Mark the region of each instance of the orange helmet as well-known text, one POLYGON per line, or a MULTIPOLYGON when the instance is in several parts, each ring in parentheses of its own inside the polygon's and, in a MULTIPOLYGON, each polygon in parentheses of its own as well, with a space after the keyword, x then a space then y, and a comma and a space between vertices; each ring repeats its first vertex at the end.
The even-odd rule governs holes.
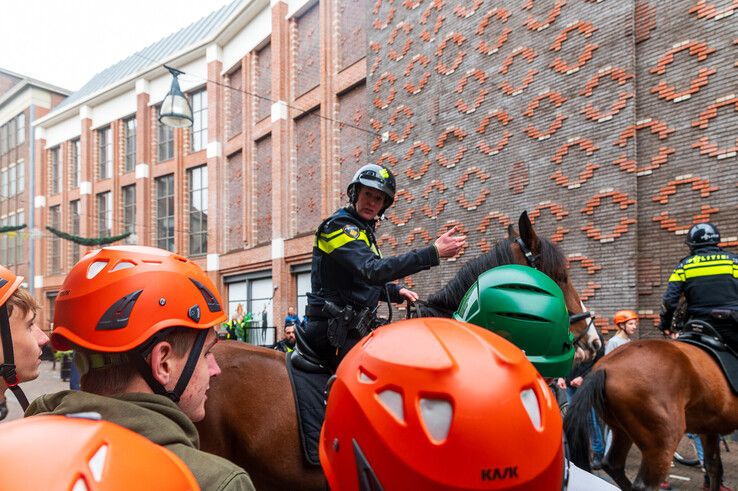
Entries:
POLYGON ((628 321, 633 319, 638 320, 638 316, 637 313, 631 310, 621 310, 616 312, 614 316, 614 322, 616 326, 622 323, 626 323, 628 321))
POLYGON ((22 458, 4 459, 0 462, 0 489, 34 489, 95 490, 108 491, 140 488, 179 491, 200 489, 196 480, 187 466, 172 452, 129 430, 110 422, 62 416, 35 416, 3 424, 0 428, 0 440, 22 458), (41 444, 51 457, 42 463, 31 457, 38 454, 41 444))
POLYGON ((492 332, 470 324, 450 319, 422 318, 398 322, 375 331, 350 351, 339 366, 329 394, 325 421, 320 438, 320 460, 330 488, 339 490, 410 489, 437 490, 470 489, 561 489, 565 477, 562 422, 558 406, 546 383, 520 349, 492 332))
POLYGON ((72 349, 71 343, 94 351, 107 352, 126 352, 141 345, 155 334, 167 328, 180 326, 195 329, 206 329, 227 320, 217 289, 199 266, 185 257, 157 248, 138 246, 114 246, 92 251, 83 257, 69 272, 56 299, 52 345, 59 350, 72 349))
POLYGON ((23 281, 23 277, 15 275, 16 274, 4 267, 0 266, 0 342, 2 345, 3 360, 0 364, 0 375, 16 397, 24 410, 28 407, 28 402, 25 395, 18 385, 18 380, 15 363, 9 317, 6 304, 8 300, 18 288, 23 281))

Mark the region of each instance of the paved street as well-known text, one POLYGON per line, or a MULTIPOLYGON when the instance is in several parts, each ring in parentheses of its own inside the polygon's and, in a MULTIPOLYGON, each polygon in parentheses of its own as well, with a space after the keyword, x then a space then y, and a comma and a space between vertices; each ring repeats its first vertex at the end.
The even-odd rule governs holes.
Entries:
MULTIPOLYGON (((42 361, 40 369, 40 375, 36 380, 22 384, 23 390, 30 402, 40 395, 70 388, 68 382, 63 382, 60 377, 60 363, 56 363, 56 370, 52 369, 53 363, 49 361, 42 361)), ((5 393, 9 410, 9 414, 6 419, 0 422, 0 424, 22 417, 22 412, 19 404, 10 390, 5 393)))

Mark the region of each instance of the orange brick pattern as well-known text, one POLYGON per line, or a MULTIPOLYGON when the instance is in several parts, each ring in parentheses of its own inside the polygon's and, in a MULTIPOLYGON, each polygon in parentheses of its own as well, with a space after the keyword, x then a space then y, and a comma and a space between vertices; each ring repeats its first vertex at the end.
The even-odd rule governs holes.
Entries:
MULTIPOLYGON (((598 312, 597 325, 608 330, 614 310, 629 307, 653 316, 658 309, 666 278, 678 259, 686 254, 682 234, 695 220, 716 220, 728 244, 738 244, 738 156, 738 103, 735 87, 736 46, 734 3, 695 0, 615 2, 609 1, 524 0, 499 2, 431 0, 377 0, 372 3, 368 25, 367 90, 372 129, 390 134, 389 141, 369 137, 370 159, 384 162, 397 172, 399 186, 415 199, 398 198, 391 220, 383 224, 383 239, 396 253, 424 245, 454 224, 462 225, 471 246, 456 259, 460 264, 490 249, 525 207, 540 232, 560 244, 569 259, 571 274, 589 308, 598 312)), ((444 263, 440 269, 413 275, 414 287, 424 296, 452 277, 457 267, 444 263)), ((653 335, 647 325, 641 334, 653 335)))

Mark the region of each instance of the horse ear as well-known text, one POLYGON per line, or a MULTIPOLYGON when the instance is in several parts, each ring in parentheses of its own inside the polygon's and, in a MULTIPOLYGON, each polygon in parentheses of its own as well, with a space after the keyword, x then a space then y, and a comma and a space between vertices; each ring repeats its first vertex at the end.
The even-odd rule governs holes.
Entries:
POLYGON ((512 223, 508 225, 507 230, 508 239, 513 239, 518 236, 518 235, 515 230, 513 225, 512 223))
POLYGON ((534 254, 538 253, 540 248, 540 242, 527 213, 527 210, 521 213, 519 220, 518 226, 522 240, 534 254))

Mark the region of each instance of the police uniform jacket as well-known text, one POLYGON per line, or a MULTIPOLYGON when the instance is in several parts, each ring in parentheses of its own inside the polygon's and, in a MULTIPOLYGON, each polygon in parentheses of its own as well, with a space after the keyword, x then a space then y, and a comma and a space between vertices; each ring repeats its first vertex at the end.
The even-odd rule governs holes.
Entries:
POLYGON ((738 311, 738 255, 732 253, 715 246, 706 246, 694 250, 692 255, 688 256, 681 260, 670 277, 663 299, 663 304, 661 314, 661 329, 670 329, 673 314, 678 305, 680 295, 684 293, 687 303, 687 311, 690 317, 708 317, 712 309, 727 309, 738 311))
POLYGON ((386 283, 390 301, 402 303, 403 297, 399 295, 400 286, 388 282, 405 277, 439 264, 439 255, 434 245, 396 256, 383 258, 376 244, 375 231, 375 221, 363 221, 352 205, 338 210, 321 224, 316 233, 313 249, 311 280, 312 293, 308 293, 308 317, 314 317, 321 310, 325 301, 330 301, 341 307, 349 305, 358 310, 367 307, 374 310, 381 298, 386 300, 385 287, 386 283))

